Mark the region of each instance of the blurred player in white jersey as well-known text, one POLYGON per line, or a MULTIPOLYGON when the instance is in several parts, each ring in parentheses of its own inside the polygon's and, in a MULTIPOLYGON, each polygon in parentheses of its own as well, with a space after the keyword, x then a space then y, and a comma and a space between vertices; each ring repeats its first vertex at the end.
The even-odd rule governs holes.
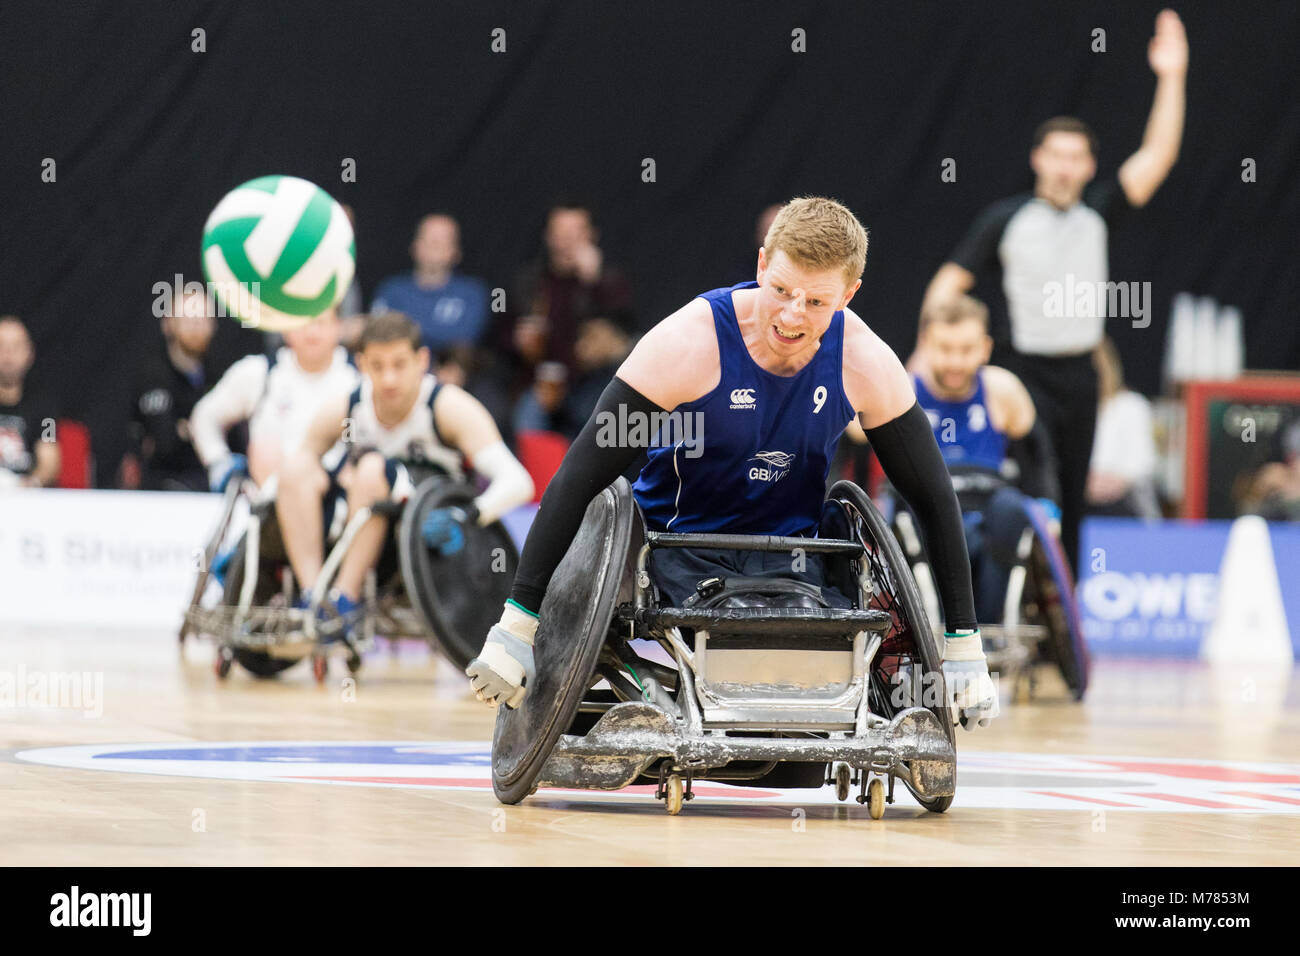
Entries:
POLYGON ((189 422, 194 446, 208 472, 213 491, 222 491, 234 475, 247 473, 259 487, 263 487, 284 461, 300 445, 314 417, 326 403, 352 391, 361 379, 358 370, 349 363, 347 352, 339 343, 340 323, 336 310, 331 310, 317 319, 284 335, 285 345, 272 356, 254 355, 238 360, 196 405, 189 422), (247 458, 230 452, 225 435, 230 427, 247 420, 250 438, 247 458))

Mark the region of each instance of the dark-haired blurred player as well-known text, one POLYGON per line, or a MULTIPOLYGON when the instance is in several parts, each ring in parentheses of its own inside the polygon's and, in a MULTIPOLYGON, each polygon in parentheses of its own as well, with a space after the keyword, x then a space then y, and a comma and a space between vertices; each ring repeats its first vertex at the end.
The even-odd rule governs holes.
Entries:
POLYGON ((17 316, 2 316, 0 320, 0 490, 7 487, 48 487, 57 483, 60 467, 60 455, 53 427, 54 419, 48 407, 24 389, 25 378, 34 361, 35 349, 25 325, 17 316))

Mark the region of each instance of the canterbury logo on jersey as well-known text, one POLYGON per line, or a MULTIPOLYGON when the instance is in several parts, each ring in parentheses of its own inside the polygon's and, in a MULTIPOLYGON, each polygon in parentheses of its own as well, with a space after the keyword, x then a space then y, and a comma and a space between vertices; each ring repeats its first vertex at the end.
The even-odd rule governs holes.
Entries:
POLYGON ((738 388, 732 390, 730 394, 731 403, 730 408, 734 410, 739 409, 756 409, 756 404, 753 388, 738 388))
POLYGON ((749 467, 748 476, 751 480, 757 480, 776 483, 787 474, 795 458, 795 454, 778 451, 762 451, 748 460, 760 464, 749 467))

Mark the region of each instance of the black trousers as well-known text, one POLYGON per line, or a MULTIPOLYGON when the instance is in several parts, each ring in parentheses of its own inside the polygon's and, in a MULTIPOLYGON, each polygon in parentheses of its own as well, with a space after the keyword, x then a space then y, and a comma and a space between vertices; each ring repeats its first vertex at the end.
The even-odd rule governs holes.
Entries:
POLYGON ((1019 377, 1028 389, 1053 445, 1062 496, 1061 507, 1062 546, 1076 574, 1079 564, 1079 528, 1085 506, 1085 492, 1096 427, 1098 400, 1098 384, 1091 353, 1061 357, 1011 353, 1004 360, 1005 365, 1019 377))

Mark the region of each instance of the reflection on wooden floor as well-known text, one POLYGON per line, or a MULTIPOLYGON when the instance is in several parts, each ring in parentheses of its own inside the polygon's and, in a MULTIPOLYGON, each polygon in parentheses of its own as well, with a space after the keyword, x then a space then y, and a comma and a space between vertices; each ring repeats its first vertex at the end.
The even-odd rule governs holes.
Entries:
POLYGON ((856 803, 835 804, 830 793, 705 786, 679 817, 669 817, 649 793, 602 794, 543 791, 516 807, 500 807, 484 781, 493 714, 468 695, 464 678, 416 645, 377 649, 353 687, 341 665, 321 689, 303 664, 276 681, 256 681, 237 668, 224 685, 211 672, 211 645, 193 644, 180 656, 168 634, 24 632, 0 641, 0 738, 0 863, 94 865, 359 864, 1032 864, 1063 865, 1294 864, 1300 845, 1300 678, 1277 670, 1212 671, 1196 663, 1099 661, 1086 703, 1068 704, 1046 680, 1035 703, 1010 706, 988 731, 959 735, 958 799, 946 815, 927 814, 902 794, 877 823, 856 803), (232 761, 230 748, 209 747, 200 760, 157 760, 158 750, 255 741, 328 742, 346 746, 257 751, 252 763, 232 761), (81 693, 74 706, 56 706, 55 677, 81 693), (39 749, 41 764, 14 756, 39 749))

